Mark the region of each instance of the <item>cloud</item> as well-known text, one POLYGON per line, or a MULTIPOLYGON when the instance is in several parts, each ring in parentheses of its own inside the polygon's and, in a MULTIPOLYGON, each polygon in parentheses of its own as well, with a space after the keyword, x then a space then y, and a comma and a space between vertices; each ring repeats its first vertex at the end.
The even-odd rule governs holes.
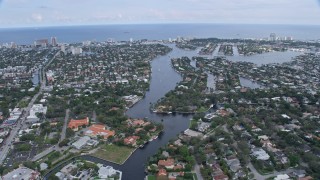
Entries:
POLYGON ((32 15, 32 19, 37 22, 42 22, 43 20, 43 16, 41 14, 37 13, 33 13, 32 15))

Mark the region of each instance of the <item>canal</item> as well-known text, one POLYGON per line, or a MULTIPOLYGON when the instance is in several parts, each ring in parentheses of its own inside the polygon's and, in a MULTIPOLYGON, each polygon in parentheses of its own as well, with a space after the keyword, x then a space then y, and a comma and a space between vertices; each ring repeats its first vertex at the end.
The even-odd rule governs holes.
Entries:
MULTIPOLYGON (((188 115, 171 115, 157 114, 150 111, 150 105, 155 103, 169 91, 174 89, 178 82, 182 81, 182 77, 171 67, 171 58, 176 58, 184 56, 191 58, 197 55, 197 50, 192 51, 188 51, 177 48, 174 44, 167 45, 173 49, 171 52, 164 56, 159 56, 152 61, 151 64, 152 71, 149 91, 146 92, 145 97, 127 111, 126 115, 133 118, 147 118, 148 120, 164 124, 164 131, 157 139, 145 145, 144 148, 138 148, 123 165, 119 165, 96 158, 89 156, 83 156, 82 158, 99 163, 112 166, 123 173, 122 180, 141 180, 145 178, 146 174, 144 173, 148 158, 156 153, 160 147, 165 146, 169 141, 177 136, 181 132, 185 130, 189 127, 189 123, 192 116, 188 115)), ((61 169, 63 165, 61 165, 51 172, 61 169)), ((45 180, 52 174, 48 173, 45 177, 45 180)))
MULTIPOLYGON (((171 115, 157 114, 150 111, 150 105, 155 103, 168 92, 174 89, 178 82, 182 81, 182 77, 171 67, 171 58, 178 58, 183 56, 187 56, 191 59, 193 56, 197 56, 198 49, 193 51, 188 51, 177 48, 174 44, 167 45, 173 49, 171 52, 164 56, 159 56, 151 62, 151 67, 152 71, 149 91, 146 92, 145 97, 127 111, 126 115, 133 118, 147 118, 148 120, 164 124, 164 132, 155 140, 149 143, 142 149, 138 148, 123 165, 119 165, 96 158, 89 156, 83 156, 84 159, 103 164, 113 166, 114 168, 123 172, 122 180, 141 180, 145 178, 146 174, 144 173, 148 158, 156 153, 160 147, 162 147, 168 143, 172 139, 176 137, 181 132, 188 128, 190 120, 193 116, 189 115, 179 115, 181 114, 171 115)), ((208 87, 215 89, 215 83, 213 82, 215 78, 213 75, 209 75, 208 87)), ((245 57, 241 57, 243 61, 247 61, 248 58, 250 63, 250 57, 245 57)), ((52 172, 62 168, 61 164, 52 172)), ((195 66, 195 61, 191 62, 192 66, 195 66)), ((46 180, 50 175, 50 173, 45 176, 46 180)), ((245 79, 241 81, 248 85, 245 79)), ((288 61, 288 58, 283 58, 288 61)), ((238 56, 233 58, 239 58, 238 56)), ((227 57, 232 59, 233 57, 227 57)))

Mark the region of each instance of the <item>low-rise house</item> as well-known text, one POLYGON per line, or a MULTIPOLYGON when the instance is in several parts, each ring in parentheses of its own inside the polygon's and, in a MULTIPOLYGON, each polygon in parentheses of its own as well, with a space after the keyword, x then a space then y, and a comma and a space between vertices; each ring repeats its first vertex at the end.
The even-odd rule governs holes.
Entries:
POLYGON ((75 131, 78 131, 79 129, 79 127, 86 126, 90 125, 89 124, 89 119, 87 116, 86 118, 77 120, 71 119, 69 123, 68 124, 68 128, 70 128, 75 131))
POLYGON ((64 180, 66 176, 62 173, 61 172, 58 172, 54 175, 58 178, 60 179, 58 180, 64 180))
POLYGON ((229 169, 233 172, 237 172, 240 168, 241 170, 241 167, 239 159, 235 157, 232 157, 225 159, 226 162, 229 167, 229 169))
POLYGON ((267 151, 265 151, 261 148, 255 148, 253 149, 252 150, 252 154, 255 158, 256 156, 256 159, 261 160, 267 160, 271 157, 265 152, 267 151))
POLYGON ((137 142, 137 140, 141 137, 137 136, 130 136, 124 139, 124 144, 129 145, 135 146, 137 142))
POLYGON ((184 134, 191 137, 201 137, 204 135, 202 133, 194 131, 190 129, 188 129, 184 131, 184 134))
POLYGON ((306 171, 302 169, 295 169, 292 173, 294 177, 301 178, 305 177, 306 175, 306 171))
POLYGON ((66 175, 70 175, 73 170, 77 168, 77 165, 76 165, 72 163, 69 164, 63 167, 60 171, 61 172, 65 175, 68 176, 66 175))
POLYGON ((77 149, 81 149, 86 146, 89 140, 91 140, 91 138, 87 136, 83 136, 85 137, 82 137, 78 140, 76 142, 72 143, 72 146, 77 149))
POLYGON ((93 138, 97 138, 95 137, 100 136, 104 138, 104 139, 108 139, 110 137, 115 135, 115 131, 107 130, 105 126, 106 125, 95 124, 91 126, 90 126, 88 130, 85 133, 85 135, 89 136, 93 138))
POLYGON ((197 130, 201 132, 205 132, 211 125, 210 123, 202 122, 202 121, 198 123, 197 130))
POLYGON ((175 141, 174 142, 173 144, 177 146, 182 146, 184 144, 181 143, 181 139, 179 139, 175 141))
POLYGON ((173 169, 174 167, 174 159, 170 159, 172 158, 165 160, 159 160, 158 163, 159 168, 160 167, 164 167, 168 169, 173 169))
POLYGON ((215 175, 213 176, 213 180, 229 180, 229 177, 227 175, 223 174, 218 174, 220 175, 215 175))
POLYGON ((286 174, 279 174, 281 175, 277 175, 274 179, 275 180, 288 180, 291 178, 286 174))
POLYGON ((98 164, 99 170, 98 169, 98 174, 99 178, 104 179, 108 179, 110 177, 114 175, 116 175, 117 171, 112 167, 111 166, 107 166, 100 164, 98 164))
POLYGON ((168 175, 166 170, 164 169, 159 169, 159 173, 158 171, 157 176, 167 176, 168 175))

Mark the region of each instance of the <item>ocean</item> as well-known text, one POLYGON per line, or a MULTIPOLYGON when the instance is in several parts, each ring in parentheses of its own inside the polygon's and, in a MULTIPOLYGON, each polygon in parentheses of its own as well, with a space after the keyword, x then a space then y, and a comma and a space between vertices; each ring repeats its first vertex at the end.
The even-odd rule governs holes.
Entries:
POLYGON ((290 36, 298 40, 316 40, 320 39, 320 26, 294 25, 250 25, 214 24, 144 24, 142 25, 106 25, 84 26, 43 27, 35 28, 4 28, 0 29, 0 44, 5 43, 14 42, 18 44, 31 44, 38 39, 50 39, 50 37, 57 37, 58 42, 71 43, 86 41, 105 41, 111 38, 116 41, 127 41, 131 38, 134 40, 146 39, 153 40, 166 40, 170 38, 184 37, 189 38, 206 38, 210 37, 223 38, 265 38, 269 37, 270 33, 276 33, 277 36, 290 36))

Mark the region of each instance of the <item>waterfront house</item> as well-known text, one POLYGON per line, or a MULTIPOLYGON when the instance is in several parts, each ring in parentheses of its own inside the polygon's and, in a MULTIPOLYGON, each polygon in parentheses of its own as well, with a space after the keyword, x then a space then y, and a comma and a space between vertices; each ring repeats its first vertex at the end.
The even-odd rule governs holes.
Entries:
POLYGON ((105 126, 106 125, 99 124, 95 124, 91 126, 90 126, 88 130, 85 133, 85 135, 89 136, 93 138, 97 138, 97 136, 101 136, 104 139, 108 139, 110 137, 115 135, 115 131, 107 130, 105 126))
POLYGON ((137 136, 130 136, 124 139, 124 144, 129 145, 135 146, 137 142, 137 140, 141 137, 137 136))
POLYGON ((158 166, 161 167, 165 167, 167 169, 173 169, 174 167, 174 159, 170 159, 172 158, 165 160, 159 160, 158 162, 158 166))
POLYGON ((167 171, 164 169, 159 169, 159 171, 157 175, 158 176, 167 176, 167 171))

